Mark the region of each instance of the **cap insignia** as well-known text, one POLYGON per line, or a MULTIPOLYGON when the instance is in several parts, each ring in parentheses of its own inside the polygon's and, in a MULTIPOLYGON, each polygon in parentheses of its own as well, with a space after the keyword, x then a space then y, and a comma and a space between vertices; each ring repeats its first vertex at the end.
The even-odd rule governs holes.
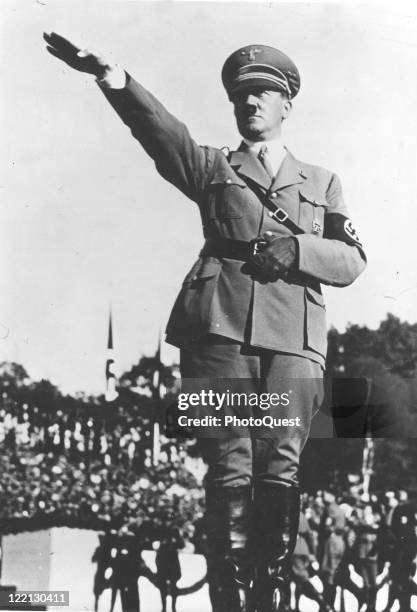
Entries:
POLYGON ((255 61, 256 59, 256 55, 257 53, 261 53, 261 49, 256 48, 252 48, 248 51, 241 51, 241 55, 245 56, 246 55, 248 56, 248 60, 251 61, 255 61))

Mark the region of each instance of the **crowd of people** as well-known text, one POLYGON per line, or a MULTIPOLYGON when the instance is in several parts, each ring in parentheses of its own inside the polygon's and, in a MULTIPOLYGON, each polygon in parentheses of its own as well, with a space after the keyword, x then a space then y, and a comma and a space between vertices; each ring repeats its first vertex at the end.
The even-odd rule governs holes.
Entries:
MULTIPOLYGON (((295 585, 296 609, 298 611, 301 594, 319 603, 321 612, 333 610, 338 586, 341 593, 340 610, 345 611, 345 592, 349 591, 357 600, 357 609, 375 612, 378 591, 384 584, 389 583, 388 599, 385 609, 388 612, 398 599, 401 612, 411 612, 411 596, 417 594, 417 587, 414 577, 416 573, 417 537, 417 506, 409 499, 406 491, 391 491, 369 495, 336 494, 331 491, 320 491, 315 496, 304 495, 302 501, 299 532, 291 566, 291 578, 295 585), (319 575, 323 588, 320 592, 311 581, 314 575, 319 575)), ((288 592, 288 611, 290 597, 288 592)))
POLYGON ((0 534, 63 525, 95 529, 118 529, 130 521, 145 522, 154 530, 165 524, 184 528, 202 512, 200 505, 202 494, 201 487, 186 466, 187 453, 174 442, 162 437, 157 464, 154 466, 153 432, 156 410, 155 401, 146 395, 140 396, 122 389, 117 402, 107 403, 102 399, 64 396, 46 381, 36 384, 8 384, 4 371, 0 387, 0 443, 2 450, 0 457, 0 534))
POLYGON ((51 393, 44 393, 45 397, 34 398, 29 395, 27 402, 3 392, 0 408, 0 444, 11 450, 28 448, 35 452, 53 453, 54 455, 65 454, 73 461, 82 460, 98 460, 105 464, 116 463, 129 467, 140 468, 146 460, 145 451, 151 447, 151 435, 155 406, 149 398, 142 397, 137 401, 132 401, 132 394, 122 402, 107 404, 103 401, 79 399, 60 396, 55 399, 51 393))
POLYGON ((202 491, 195 478, 186 467, 181 453, 174 459, 162 451, 158 466, 152 466, 149 450, 144 464, 140 470, 120 464, 104 465, 98 460, 92 460, 87 464, 82 461, 72 461, 64 454, 57 456, 51 452, 45 453, 21 449, 18 454, 4 448, 0 458, 0 534, 60 526, 75 527, 100 530, 119 529, 125 525, 129 525, 146 528, 149 533, 156 533, 167 525, 180 528, 186 533, 191 529, 193 521, 202 514, 202 491))

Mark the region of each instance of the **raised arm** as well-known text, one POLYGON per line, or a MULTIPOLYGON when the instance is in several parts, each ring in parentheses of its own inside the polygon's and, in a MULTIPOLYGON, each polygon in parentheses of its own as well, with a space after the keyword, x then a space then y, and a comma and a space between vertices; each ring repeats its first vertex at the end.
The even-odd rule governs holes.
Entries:
POLYGON ((48 52, 76 70, 94 75, 105 96, 135 137, 154 160, 158 171, 164 178, 173 184, 194 201, 198 199, 198 195, 205 187, 212 172, 215 161, 216 150, 208 147, 200 147, 192 139, 185 125, 179 121, 150 93, 119 67, 99 52, 89 49, 81 50, 65 38, 55 33, 44 34, 48 52))

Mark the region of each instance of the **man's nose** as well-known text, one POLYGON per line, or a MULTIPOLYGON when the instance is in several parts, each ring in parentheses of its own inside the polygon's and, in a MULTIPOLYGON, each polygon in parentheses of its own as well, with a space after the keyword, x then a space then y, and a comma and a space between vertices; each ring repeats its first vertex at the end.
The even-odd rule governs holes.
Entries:
POLYGON ((251 93, 247 93, 243 98, 243 104, 246 106, 254 107, 256 108, 258 104, 258 97, 251 93))

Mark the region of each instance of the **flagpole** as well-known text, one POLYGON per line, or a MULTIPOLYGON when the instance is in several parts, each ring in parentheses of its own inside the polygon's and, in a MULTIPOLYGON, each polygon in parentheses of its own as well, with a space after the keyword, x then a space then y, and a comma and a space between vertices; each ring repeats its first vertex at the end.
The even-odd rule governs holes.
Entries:
MULTIPOLYGON (((362 479, 363 483, 362 487, 364 500, 369 501, 370 480, 373 473, 375 450, 374 438, 367 436, 364 441, 362 464, 362 479)), ((367 409, 367 424, 366 428, 367 432, 372 431, 372 423, 371 418, 372 414, 368 409, 370 396, 372 388, 372 382, 367 378, 366 397, 364 404, 367 409)))
POLYGON ((159 462, 161 444, 160 437, 160 427, 158 418, 159 414, 160 400, 162 399, 161 380, 161 367, 162 363, 161 358, 161 349, 162 345, 161 332, 159 333, 157 350, 155 356, 156 366, 153 375, 152 385, 153 389, 153 397, 155 401, 152 443, 152 462, 154 466, 157 466, 159 462))
POLYGON ((118 397, 118 393, 116 389, 116 378, 114 364, 115 366, 114 351, 113 338, 112 315, 112 311, 110 307, 109 316, 108 332, 107 349, 107 355, 105 372, 106 382, 106 386, 105 399, 109 402, 114 401, 118 397))
POLYGON ((362 487, 364 500, 368 501, 369 499, 370 479, 373 472, 374 458, 374 442, 372 438, 365 438, 363 453, 362 470, 362 475, 363 483, 362 487))

